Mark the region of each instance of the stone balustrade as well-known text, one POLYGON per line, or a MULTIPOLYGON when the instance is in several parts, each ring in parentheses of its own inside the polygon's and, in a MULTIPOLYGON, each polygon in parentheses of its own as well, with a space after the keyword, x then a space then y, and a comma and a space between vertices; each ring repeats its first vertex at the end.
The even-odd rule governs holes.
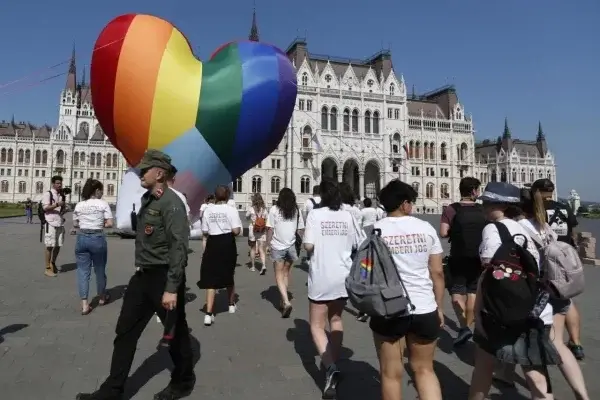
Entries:
POLYGON ((579 232, 577 235, 577 249, 580 256, 584 264, 589 265, 600 266, 600 259, 596 259, 596 238, 594 238, 590 232, 579 232))

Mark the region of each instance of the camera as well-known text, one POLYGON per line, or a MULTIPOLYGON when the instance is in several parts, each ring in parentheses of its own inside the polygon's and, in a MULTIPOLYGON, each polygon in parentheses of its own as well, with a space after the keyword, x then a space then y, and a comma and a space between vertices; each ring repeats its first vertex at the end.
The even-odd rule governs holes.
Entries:
POLYGON ((71 194, 72 193, 72 189, 69 187, 65 187, 64 189, 63 187, 59 193, 61 196, 67 196, 71 194))

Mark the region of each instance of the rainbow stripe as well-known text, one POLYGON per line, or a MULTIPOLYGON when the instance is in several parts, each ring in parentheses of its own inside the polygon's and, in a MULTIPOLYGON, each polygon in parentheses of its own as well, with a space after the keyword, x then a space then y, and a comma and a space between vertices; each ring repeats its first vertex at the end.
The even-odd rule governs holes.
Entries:
POLYGON ((91 64, 91 83, 95 113, 105 133, 116 148, 120 150, 131 165, 136 165, 147 148, 158 148, 169 154, 179 171, 176 188, 187 194, 191 208, 199 206, 204 197, 219 184, 227 184, 261 161, 275 149, 282 139, 294 109, 297 92, 295 71, 285 53, 271 45, 253 42, 234 42, 221 46, 207 62, 203 63, 196 59, 185 36, 170 23, 154 16, 134 14, 118 16, 104 28, 96 42, 91 64))

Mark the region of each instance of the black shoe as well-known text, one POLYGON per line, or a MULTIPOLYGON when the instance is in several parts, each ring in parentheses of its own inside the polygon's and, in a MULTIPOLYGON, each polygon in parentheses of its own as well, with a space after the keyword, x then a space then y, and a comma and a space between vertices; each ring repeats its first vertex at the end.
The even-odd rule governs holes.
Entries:
POLYGON ((325 384, 322 396, 322 399, 336 399, 337 384, 339 383, 340 373, 338 369, 333 365, 331 365, 326 372, 325 384))
POLYGON ((176 388, 170 384, 166 388, 159 392, 154 395, 153 400, 176 400, 184 398, 188 396, 192 393, 194 388, 194 384, 182 386, 181 388, 176 388))
POLYGON ((463 328, 459 331, 457 336, 454 341, 454 346, 460 346, 464 344, 469 340, 472 338, 473 334, 471 330, 469 328, 465 327, 466 328, 463 328))
POLYGON ((122 400, 122 396, 120 395, 108 394, 98 391, 91 393, 81 393, 77 394, 75 399, 78 400, 122 400))
POLYGON ((369 318, 369 316, 367 314, 361 313, 357 315, 357 320, 361 322, 367 322, 369 318))
POLYGON ((567 345, 575 357, 576 359, 580 361, 584 359, 585 357, 584 351, 582 346, 569 341, 567 345))

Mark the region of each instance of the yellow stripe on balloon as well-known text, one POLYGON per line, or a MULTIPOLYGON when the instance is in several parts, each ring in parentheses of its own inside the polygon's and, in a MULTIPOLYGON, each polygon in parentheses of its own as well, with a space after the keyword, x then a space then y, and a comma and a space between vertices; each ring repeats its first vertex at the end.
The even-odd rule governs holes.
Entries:
POLYGON ((196 122, 201 89, 202 63, 195 58, 185 37, 178 30, 173 29, 172 33, 163 56, 157 80, 150 127, 149 132, 148 148, 162 148, 184 133, 194 127, 196 122))

